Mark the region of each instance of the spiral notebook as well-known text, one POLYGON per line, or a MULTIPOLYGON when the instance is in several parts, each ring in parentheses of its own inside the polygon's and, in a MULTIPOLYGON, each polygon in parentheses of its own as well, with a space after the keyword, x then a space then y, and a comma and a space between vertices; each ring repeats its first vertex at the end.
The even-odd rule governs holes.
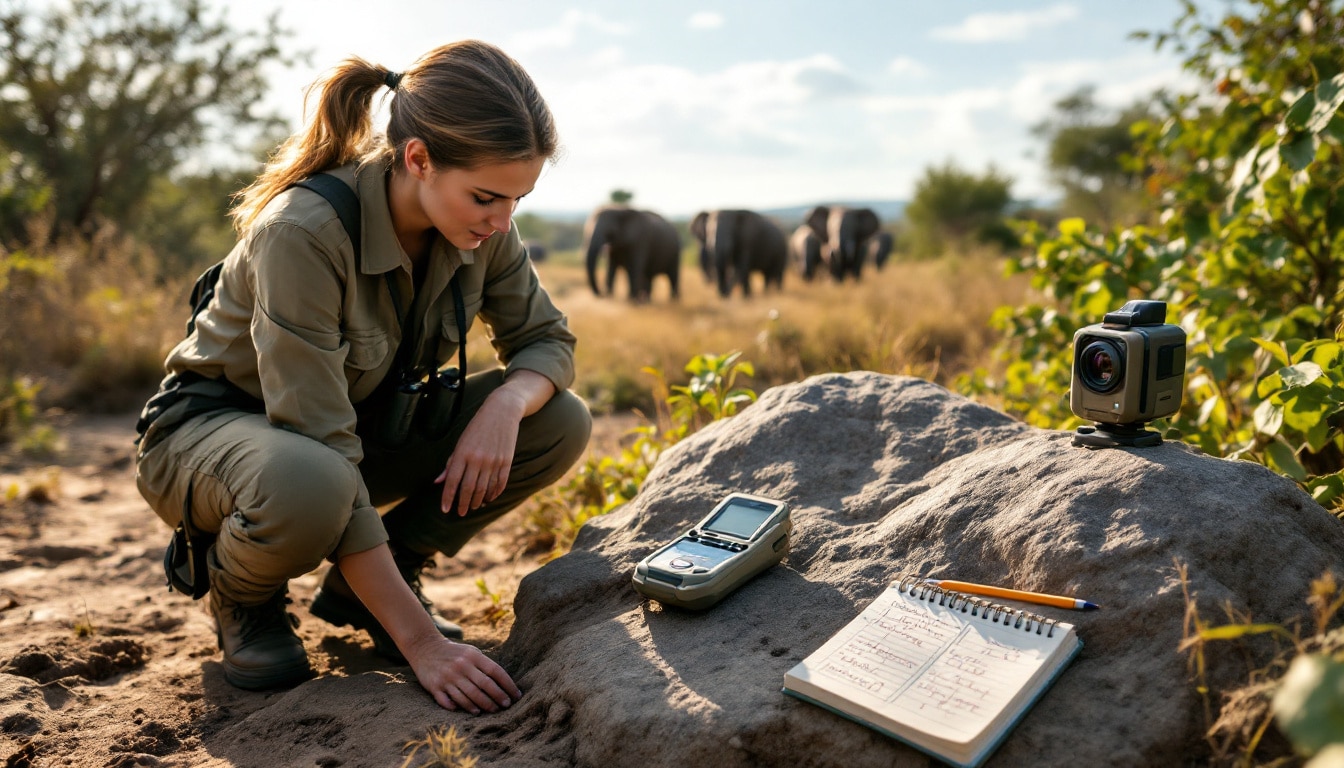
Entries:
POLYGON ((978 766, 993 752, 1021 717, 1083 646, 1072 625, 961 593, 947 591, 907 576, 890 585, 863 612, 785 675, 783 692, 880 731, 938 758, 960 766, 978 766))

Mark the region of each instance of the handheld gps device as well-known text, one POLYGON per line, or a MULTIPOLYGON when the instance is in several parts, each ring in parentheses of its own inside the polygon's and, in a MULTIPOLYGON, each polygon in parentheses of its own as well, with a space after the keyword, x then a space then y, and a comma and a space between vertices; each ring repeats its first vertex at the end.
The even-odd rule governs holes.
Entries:
POLYGON ((642 560, 636 567, 632 580, 637 592, 662 603, 690 609, 705 609, 715 604, 743 583, 782 559, 788 553, 792 526, 786 502, 740 493, 732 493, 726 497, 700 522, 678 538, 642 560))

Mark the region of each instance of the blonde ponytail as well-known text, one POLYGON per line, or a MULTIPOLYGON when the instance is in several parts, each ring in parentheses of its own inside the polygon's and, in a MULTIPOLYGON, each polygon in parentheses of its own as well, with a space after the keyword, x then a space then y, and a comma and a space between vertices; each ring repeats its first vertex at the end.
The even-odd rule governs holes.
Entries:
POLYGON ((347 59, 306 90, 304 109, 307 114, 308 99, 317 95, 316 108, 304 127, 281 144, 256 180, 236 195, 237 202, 231 212, 236 230, 242 234, 254 223, 262 210, 273 198, 295 183, 314 174, 358 159, 376 148, 372 130, 372 101, 391 73, 387 68, 375 65, 356 57, 347 59))

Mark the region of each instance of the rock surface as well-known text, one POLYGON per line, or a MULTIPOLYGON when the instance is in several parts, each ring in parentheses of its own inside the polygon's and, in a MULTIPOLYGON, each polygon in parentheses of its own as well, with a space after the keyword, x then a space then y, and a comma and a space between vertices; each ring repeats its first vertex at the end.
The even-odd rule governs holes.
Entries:
MULTIPOLYGON (((527 694, 505 713, 475 717, 438 708, 406 667, 374 657, 365 633, 322 623, 306 611, 322 570, 291 581, 292 610, 318 677, 287 691, 249 693, 224 682, 211 624, 198 603, 165 589, 160 565, 167 531, 136 493, 127 454, 134 414, 66 430, 76 450, 52 499, 0 505, 0 765, 384 768, 400 765, 431 730, 453 725, 483 766, 926 766, 933 761, 899 743, 779 692, 784 672, 854 617, 885 585, 907 571, 1082 596, 1104 606, 1093 612, 1035 609, 1077 624, 1085 647, 991 758, 990 765, 1192 765, 1206 763, 1203 706, 1179 648, 1185 607, 1177 564, 1185 566, 1203 618, 1222 622, 1225 605, 1260 622, 1305 615, 1308 582, 1329 568, 1344 578, 1344 528, 1288 480, 1254 464, 1213 459, 1179 443, 1139 450, 1090 450, 1071 446, 1070 433, 1036 430, 918 379, 859 373, 823 376, 770 390, 736 418, 710 426, 666 452, 635 503, 586 525, 571 553, 540 568, 516 551, 509 529, 490 527, 426 580, 426 591, 487 653, 502 661, 527 694), (692 614, 641 600, 629 581, 635 563, 697 520, 734 489, 783 498, 794 508, 795 538, 790 557, 706 612, 692 614), (508 593, 523 579, 514 601, 516 620, 507 638, 477 580, 508 593)), ((1210 658, 1214 690, 1245 683, 1247 667, 1234 644, 1221 644, 1222 658, 1210 658)), ((0 489, 35 483, 0 465, 0 489)), ((423 749, 408 765, 429 762, 423 749)))
MULTIPOLYGON (((516 622, 500 656, 529 695, 507 713, 463 723, 476 754, 487 764, 609 766, 913 766, 931 763, 918 751, 779 692, 783 674, 857 614, 885 585, 907 572, 1083 597, 1104 606, 1088 613, 1037 607, 1039 613, 1076 624, 1085 648, 991 758, 991 765, 1148 765, 1181 763, 1203 754, 1203 707, 1181 651, 1185 606, 1179 568, 1185 567, 1203 617, 1222 620, 1225 605, 1258 621, 1282 621, 1303 614, 1309 581, 1329 569, 1344 576, 1344 527, 1291 482, 1256 464, 1210 458, 1179 442, 1143 449, 1089 449, 1072 446, 1070 433, 1032 429, 920 379, 859 373, 821 376, 770 390, 741 415, 703 429, 664 455, 634 503, 585 525, 572 552, 525 577, 515 601, 516 622), (707 612, 684 612, 641 599, 629 583, 633 564, 695 522, 731 490, 789 500, 796 526, 790 556, 707 612)), ((1246 669, 1213 670, 1214 683, 1235 684, 1246 669)))

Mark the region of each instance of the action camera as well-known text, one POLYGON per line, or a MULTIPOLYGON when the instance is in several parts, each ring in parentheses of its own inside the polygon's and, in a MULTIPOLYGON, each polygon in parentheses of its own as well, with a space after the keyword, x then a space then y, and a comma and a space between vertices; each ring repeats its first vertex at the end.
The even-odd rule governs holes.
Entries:
POLYGON ((1093 447, 1131 446, 1140 447, 1161 444, 1160 434, 1143 429, 1146 422, 1176 413, 1180 408, 1184 387, 1186 333, 1181 327, 1165 323, 1166 303, 1159 301, 1135 300, 1104 316, 1104 322, 1079 329, 1074 336, 1074 353, 1070 391, 1070 408, 1076 416, 1096 422, 1096 427, 1079 427, 1073 443, 1093 447))

